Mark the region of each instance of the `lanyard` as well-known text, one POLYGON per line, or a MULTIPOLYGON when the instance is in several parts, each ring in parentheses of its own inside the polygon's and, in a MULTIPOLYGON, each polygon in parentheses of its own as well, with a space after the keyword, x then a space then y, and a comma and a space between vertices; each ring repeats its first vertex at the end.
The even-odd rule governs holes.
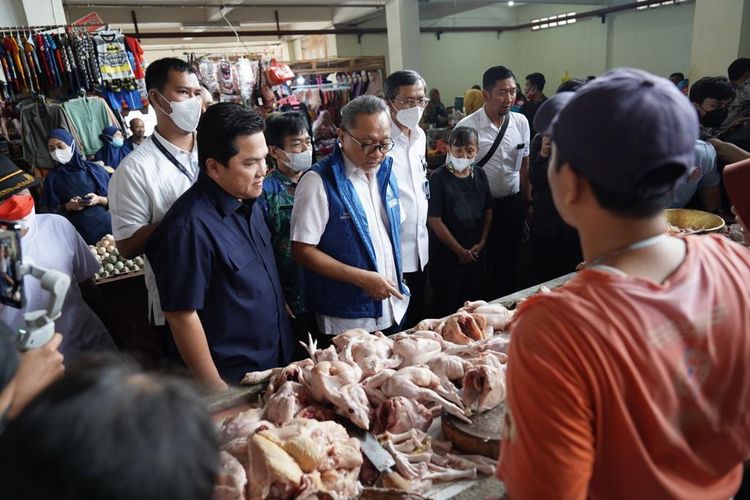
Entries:
POLYGON ((151 138, 154 144, 159 150, 180 172, 186 176, 191 183, 194 183, 195 176, 190 174, 186 167, 177 160, 157 139, 153 134, 151 138))
POLYGON ((667 234, 660 234, 633 243, 619 249, 614 250, 603 255, 587 263, 585 267, 589 268, 596 267, 609 258, 624 254, 631 251, 650 247, 660 243, 668 237, 667 234))

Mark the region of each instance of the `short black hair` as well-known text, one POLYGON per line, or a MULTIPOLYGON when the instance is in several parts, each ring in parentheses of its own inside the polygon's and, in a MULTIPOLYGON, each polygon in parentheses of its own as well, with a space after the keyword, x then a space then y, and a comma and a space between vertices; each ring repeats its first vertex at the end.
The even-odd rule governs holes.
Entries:
POLYGON ((735 81, 742 77, 746 72, 750 72, 750 58, 738 58, 729 65, 728 70, 728 77, 730 81, 735 81))
POLYGON ((0 437, 0 480, 4 498, 23 499, 52 498, 59 500, 92 499, 125 500, 210 500, 219 468, 218 437, 212 420, 200 398, 183 380, 145 374, 129 363, 109 357, 70 368, 64 377, 51 384, 12 421, 0 437))
POLYGON ((538 72, 536 72, 526 76, 526 80, 528 80, 532 85, 536 86, 539 91, 543 91, 546 83, 546 80, 543 74, 538 72))
POLYGON ((480 90, 480 91, 483 89, 479 86, 481 85, 476 84, 471 87, 471 88, 476 90, 480 90))
POLYGON ((181 73, 186 72, 196 74, 196 70, 184 60, 177 58, 161 58, 149 64, 146 70, 145 81, 147 90, 155 89, 162 93, 169 79, 169 71, 173 70, 181 73))
POLYGON ((508 68, 504 66, 494 66, 485 71, 482 81, 483 89, 489 91, 494 88, 498 81, 510 78, 516 79, 515 74, 508 68))
POLYGON ((284 142, 287 137, 300 135, 304 132, 308 131, 306 119, 300 113, 293 111, 275 114, 268 119, 266 123, 265 134, 267 145, 272 145, 283 149, 284 142))
POLYGON ((555 93, 566 92, 575 92, 586 84, 588 80, 580 79, 570 79, 560 84, 555 93))
POLYGON ((691 87, 689 93, 689 97, 690 101, 701 105, 705 99, 712 98, 720 100, 731 99, 735 97, 736 91, 732 84, 726 77, 704 77, 695 82, 691 87))
MULTIPOLYGON (((675 185, 679 178, 684 175, 685 169, 684 165, 667 164, 643 176, 637 183, 633 191, 626 193, 603 187, 587 179, 593 194, 599 205, 604 209, 618 216, 635 219, 653 217, 661 211, 669 207, 673 199, 673 193, 675 185)), ((558 172, 565 163, 569 163, 571 168, 585 178, 584 174, 579 173, 570 161, 559 157, 556 166, 558 172)))
POLYGON ((197 144, 200 169, 205 170, 207 159, 212 158, 224 166, 228 165, 230 159, 238 154, 239 150, 236 146, 235 139, 240 136, 252 135, 264 132, 264 122, 260 115, 255 112, 236 103, 218 103, 208 108, 202 115, 197 128, 197 144))
POLYGON ((395 99, 401 86, 411 86, 420 83, 427 89, 426 81, 424 79, 420 74, 412 70, 400 70, 392 73, 383 81, 383 90, 385 99, 389 101, 395 99))
POLYGON ((458 147, 467 147, 472 141, 478 146, 478 134, 476 130, 470 127, 462 126, 454 128, 451 132, 448 141, 449 146, 458 147))
POLYGON ((669 79, 672 79, 673 77, 677 77, 678 80, 681 81, 685 79, 685 77, 683 73, 679 72, 674 72, 676 73, 672 73, 669 77, 669 79))

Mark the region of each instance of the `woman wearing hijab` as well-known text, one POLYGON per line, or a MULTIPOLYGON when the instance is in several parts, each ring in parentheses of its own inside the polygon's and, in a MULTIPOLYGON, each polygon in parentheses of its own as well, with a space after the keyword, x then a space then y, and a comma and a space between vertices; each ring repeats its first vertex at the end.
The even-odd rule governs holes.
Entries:
POLYGON ((109 175, 99 164, 84 160, 71 134, 64 129, 53 129, 48 136, 48 149, 56 165, 44 180, 44 188, 41 198, 41 204, 47 211, 59 213, 67 217, 88 244, 95 244, 105 235, 111 233, 111 219, 108 210, 108 191, 109 175))
POLYGON ((103 145, 96 153, 94 157, 94 161, 102 161, 105 165, 115 169, 119 166, 120 162, 132 151, 131 145, 125 141, 123 133, 118 127, 111 126, 104 128, 101 135, 99 136, 103 143, 103 145))

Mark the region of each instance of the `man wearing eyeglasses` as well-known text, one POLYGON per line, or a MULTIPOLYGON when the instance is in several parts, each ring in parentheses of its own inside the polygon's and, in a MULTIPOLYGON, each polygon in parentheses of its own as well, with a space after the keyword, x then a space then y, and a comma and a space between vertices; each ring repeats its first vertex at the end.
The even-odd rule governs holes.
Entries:
POLYGON ((295 260, 305 268, 304 281, 306 305, 316 314, 317 326, 324 335, 319 337, 319 346, 326 345, 331 337, 353 328, 390 333, 398 331, 409 304, 408 290, 402 279, 400 228, 405 216, 401 209, 396 178, 392 171, 392 159, 385 157, 393 147, 387 104, 377 97, 365 95, 354 99, 342 109, 338 144, 330 156, 312 167, 298 182, 291 222, 292 253, 295 260))
POLYGON ((429 187, 426 175, 426 136, 419 123, 428 100, 425 95, 427 82, 414 70, 401 70, 393 73, 386 78, 383 87, 391 118, 390 129, 394 147, 387 155, 393 159, 393 170, 397 179, 402 207, 406 217, 401 227, 401 247, 404 278, 411 294, 409 308, 407 314, 406 326, 413 326, 424 318, 424 296, 426 277, 424 270, 429 258, 427 222, 429 187))

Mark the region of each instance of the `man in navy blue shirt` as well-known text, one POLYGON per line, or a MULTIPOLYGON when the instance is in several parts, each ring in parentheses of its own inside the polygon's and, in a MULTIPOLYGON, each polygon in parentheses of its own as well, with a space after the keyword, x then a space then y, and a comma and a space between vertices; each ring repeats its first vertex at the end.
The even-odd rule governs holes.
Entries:
POLYGON ((203 114, 197 129, 197 137, 200 172, 196 183, 176 201, 147 243, 146 252, 154 270, 161 303, 179 353, 194 376, 212 389, 220 390, 239 381, 247 371, 267 369, 287 364, 291 358, 293 341, 270 239, 270 233, 257 200, 261 193, 268 151, 263 134, 264 124, 261 116, 236 104, 223 103, 213 106, 203 114))

